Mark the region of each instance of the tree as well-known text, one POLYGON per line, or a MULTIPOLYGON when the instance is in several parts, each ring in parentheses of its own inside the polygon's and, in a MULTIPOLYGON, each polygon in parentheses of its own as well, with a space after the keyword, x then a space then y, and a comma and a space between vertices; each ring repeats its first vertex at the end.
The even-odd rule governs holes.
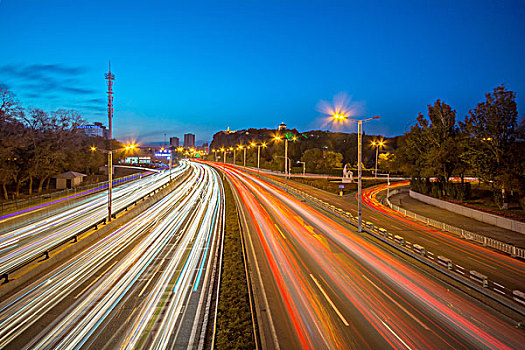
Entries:
POLYGON ((437 177, 439 187, 439 196, 449 195, 449 178, 459 169, 464 170, 460 156, 463 137, 456 123, 456 113, 450 106, 438 100, 432 105, 428 105, 428 119, 421 112, 417 118, 417 122, 404 137, 402 145, 395 154, 393 165, 397 165, 400 170, 417 181, 423 178, 437 177))
POLYGON ((486 100, 479 103, 474 110, 469 111, 469 115, 465 118, 465 122, 461 124, 461 129, 470 136, 465 159, 479 178, 483 181, 490 183, 493 189, 496 202, 502 208, 508 208, 507 197, 508 191, 514 187, 516 182, 521 185, 523 169, 523 152, 516 149, 517 140, 523 141, 524 137, 523 129, 518 127, 518 116, 517 105, 515 101, 516 93, 509 91, 502 85, 494 89, 493 93, 485 94, 486 100))
POLYGON ((309 149, 304 152, 300 160, 306 163, 306 167, 310 170, 325 170, 343 166, 342 165, 342 161, 343 157, 340 153, 315 148, 313 149, 309 149))
POLYGON ((5 89, 0 89, 0 181, 2 185, 3 195, 6 200, 9 200, 7 186, 19 179, 20 167, 23 163, 20 158, 23 152, 23 141, 25 133, 25 129, 23 125, 18 119, 22 111, 13 93, 5 89))
POLYGON ((341 168, 342 166, 342 162, 343 158, 342 154, 336 152, 330 151, 325 150, 324 152, 323 150, 323 160, 324 162, 323 167, 326 169, 341 168))

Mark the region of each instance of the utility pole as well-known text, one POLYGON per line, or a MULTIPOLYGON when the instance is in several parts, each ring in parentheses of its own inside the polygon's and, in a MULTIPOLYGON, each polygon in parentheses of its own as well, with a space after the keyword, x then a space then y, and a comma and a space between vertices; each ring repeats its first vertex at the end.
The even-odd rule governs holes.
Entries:
POLYGON ((260 178, 260 149, 261 145, 256 146, 258 147, 258 151, 257 164, 258 175, 260 178))
POLYGON ((112 184, 113 176, 112 153, 112 129, 113 107, 113 94, 112 87, 113 81, 115 77, 111 72, 111 67, 109 61, 109 72, 105 74, 105 79, 107 80, 108 88, 107 95, 108 93, 108 109, 107 107, 108 115, 108 121, 109 119, 108 128, 108 178, 108 224, 112 218, 112 184))
POLYGON ((285 168, 284 166, 285 177, 288 177, 288 161, 287 163, 288 155, 287 157, 288 149, 288 140, 285 135, 285 156, 284 154, 285 162, 285 168))
POLYGON ((358 232, 362 232, 362 197, 361 199, 362 193, 362 120, 358 120, 358 232))

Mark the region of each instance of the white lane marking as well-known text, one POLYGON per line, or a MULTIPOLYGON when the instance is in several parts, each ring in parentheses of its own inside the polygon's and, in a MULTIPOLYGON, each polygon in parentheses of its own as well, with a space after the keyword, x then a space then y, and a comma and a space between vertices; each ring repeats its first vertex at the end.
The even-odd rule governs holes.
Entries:
POLYGON ((496 282, 493 282, 493 284, 501 288, 505 288, 504 289, 506 288, 502 285, 496 282))
POLYGON ((103 277, 105 273, 111 269, 118 261, 118 260, 116 261, 102 273, 91 283, 74 297, 74 299, 76 299, 92 286, 102 277, 103 277))
POLYGON ((497 269, 493 266, 485 263, 479 260, 474 259, 469 257, 468 259, 475 262, 483 265, 493 270, 495 270, 497 269))
POLYGON ((315 277, 311 274, 310 275, 310 276, 317 286, 321 291, 324 296, 334 310, 341 320, 345 326, 349 326, 349 324, 342 314, 341 313, 337 308, 325 291, 315 277))
POLYGON ((406 313, 419 324, 427 330, 430 330, 425 324, 414 315, 396 301, 387 293, 374 283, 368 278, 364 275, 361 275, 371 284, 396 305, 402 310, 406 313))
POLYGON ((381 320, 381 321, 386 328, 401 342, 409 349, 413 349, 401 339, 387 324, 381 320))

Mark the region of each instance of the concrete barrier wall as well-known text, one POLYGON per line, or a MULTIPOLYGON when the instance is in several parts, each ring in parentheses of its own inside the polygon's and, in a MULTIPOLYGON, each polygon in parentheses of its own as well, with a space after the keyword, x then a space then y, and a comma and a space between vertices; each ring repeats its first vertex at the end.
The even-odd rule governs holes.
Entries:
POLYGON ((419 193, 414 191, 410 190, 409 195, 413 198, 425 203, 457 213, 492 225, 523 234, 525 234, 525 223, 513 220, 499 216, 480 211, 431 197, 419 193))

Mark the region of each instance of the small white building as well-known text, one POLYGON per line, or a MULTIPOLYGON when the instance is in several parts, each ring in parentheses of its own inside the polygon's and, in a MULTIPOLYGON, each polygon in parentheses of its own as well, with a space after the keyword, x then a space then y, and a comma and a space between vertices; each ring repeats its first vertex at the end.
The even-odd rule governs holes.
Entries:
POLYGON ((56 189, 61 189, 72 188, 77 186, 83 182, 83 177, 87 176, 88 175, 72 171, 69 171, 56 176, 56 189))

